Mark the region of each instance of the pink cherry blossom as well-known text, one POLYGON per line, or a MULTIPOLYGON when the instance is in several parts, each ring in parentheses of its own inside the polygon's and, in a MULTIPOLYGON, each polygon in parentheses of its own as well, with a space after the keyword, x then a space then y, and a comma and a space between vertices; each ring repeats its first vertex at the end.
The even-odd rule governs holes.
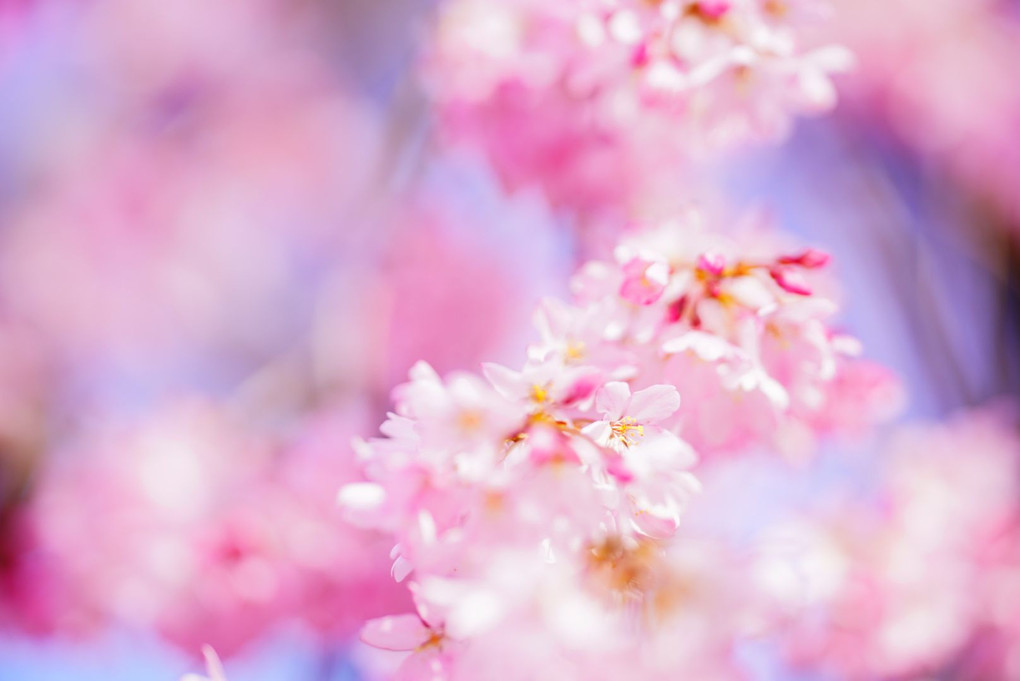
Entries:
POLYGON ((673 386, 663 385, 653 386, 632 394, 629 386, 623 382, 614 381, 604 384, 596 396, 595 410, 604 418, 585 428, 585 432, 600 444, 620 450, 642 443, 646 434, 645 428, 654 429, 659 433, 648 432, 649 436, 666 432, 656 426, 679 409, 681 398, 673 386))
POLYGON ((203 400, 174 401, 139 423, 123 423, 106 416, 67 445, 62 459, 51 463, 27 512, 36 538, 34 553, 65 593, 64 602, 51 613, 58 631, 88 631, 110 624, 153 629, 185 650, 194 651, 207 642, 229 656, 285 621, 297 621, 326 637, 350 636, 366 618, 406 604, 408 599, 386 576, 387 542, 343 525, 331 503, 337 483, 358 478, 349 457, 339 456, 357 425, 357 413, 333 413, 305 421, 298 437, 256 431, 236 410, 203 400))
POLYGON ((482 150, 511 188, 537 183, 553 203, 587 215, 641 204, 635 198, 673 191, 684 160, 703 156, 753 140, 774 139, 786 133, 793 115, 828 110, 836 99, 829 75, 848 67, 849 56, 838 47, 812 45, 811 28, 822 17, 821 4, 812 0, 777 3, 743 0, 736 2, 698 2, 671 0, 650 4, 633 0, 572 0, 554 5, 534 0, 514 0, 494 6, 477 0, 457 0, 443 4, 425 67, 426 85, 436 100, 448 136, 482 150))
POLYGON ((1002 549, 1015 539, 1018 507, 1020 455, 1013 408, 995 405, 957 415, 944 424, 906 427, 896 432, 883 455, 876 500, 844 499, 772 529, 768 543, 793 549, 782 560, 775 551, 763 550, 757 571, 761 590, 787 609, 787 624, 780 632, 787 655, 794 664, 857 679, 908 677, 954 669, 965 679, 968 668, 983 669, 984 678, 1010 678, 1010 653, 1000 643, 1015 640, 1014 618, 1004 614, 1015 602, 1015 581, 1003 576, 1017 572, 1016 552, 1002 549))
POLYGON ((837 305, 821 294, 826 284, 793 290, 777 271, 815 280, 828 259, 815 251, 775 252, 761 235, 699 233, 700 214, 690 213, 687 222, 631 232, 615 250, 615 261, 588 263, 574 281, 574 303, 544 302, 536 319, 540 337, 520 371, 492 363, 484 365, 484 378, 461 372, 442 378, 425 363, 412 368, 408 382, 393 390, 395 405, 378 438, 356 445, 368 480, 342 488, 338 500, 352 522, 390 532, 394 539, 392 574, 413 592, 418 613, 372 621, 362 639, 385 648, 413 651, 401 671, 408 678, 488 679, 498 658, 500 678, 527 680, 554 670, 601 679, 638 664, 642 678, 672 678, 681 669, 710 678, 733 678, 727 651, 756 626, 781 616, 765 597, 753 594, 734 620, 717 621, 724 574, 708 560, 734 560, 707 540, 684 534, 682 518, 702 488, 694 474, 699 456, 783 446, 784 428, 820 433, 828 392, 848 368, 842 354, 859 349, 827 325, 837 305), (662 648, 687 627, 705 627, 687 648, 669 654, 662 648), (705 611, 684 611, 693 574, 705 611), (654 266, 656 295, 636 295, 649 287, 639 281, 654 266), (683 547, 685 539, 705 552, 703 564, 683 547), (528 650, 528 659, 515 659, 515 650, 528 650))
POLYGON ((447 638, 442 624, 431 624, 416 614, 403 615, 382 617, 368 622, 361 631, 361 640, 370 645, 384 650, 407 651, 411 653, 396 671, 392 678, 397 680, 428 679, 451 679, 449 668, 453 660, 448 649, 455 644, 447 638))

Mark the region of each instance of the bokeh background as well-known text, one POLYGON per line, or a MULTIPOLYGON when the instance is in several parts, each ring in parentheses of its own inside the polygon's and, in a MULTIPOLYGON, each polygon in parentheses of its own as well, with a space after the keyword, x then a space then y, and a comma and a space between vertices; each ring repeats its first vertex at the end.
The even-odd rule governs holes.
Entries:
MULTIPOLYGON (((198 666, 199 647, 210 642, 227 658, 230 677, 244 681, 353 679, 376 662, 350 640, 361 618, 403 609, 407 595, 379 584, 388 567, 386 542, 343 527, 333 505, 336 488, 357 476, 348 443, 355 434, 371 434, 385 413, 390 389, 420 357, 442 371, 519 358, 530 335, 530 311, 542 296, 561 295, 578 260, 599 248, 599 239, 531 186, 507 190, 477 152, 442 144, 416 64, 436 7, 420 0, 0 0, 0 535, 0 680, 174 679, 198 666)), ((989 0, 839 0, 831 34, 858 54, 857 68, 836 80, 842 98, 834 115, 799 122, 785 145, 748 151, 716 171, 720 193, 737 206, 761 206, 803 241, 833 252, 844 291, 843 324, 861 338, 869 356, 898 373, 908 395, 902 418, 939 418, 1016 393, 1020 384, 1017 337, 1020 197, 1020 83, 1009 67, 1020 62, 1020 16, 1015 3, 989 0)))

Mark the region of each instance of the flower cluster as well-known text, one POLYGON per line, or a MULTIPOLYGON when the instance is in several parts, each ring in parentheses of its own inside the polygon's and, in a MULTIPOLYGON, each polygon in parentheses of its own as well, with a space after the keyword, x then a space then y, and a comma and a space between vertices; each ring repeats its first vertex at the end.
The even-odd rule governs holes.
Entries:
POLYGON ((337 411, 304 420, 296 437, 265 431, 230 406, 200 399, 172 401, 140 423, 119 423, 108 417, 60 454, 63 465, 53 466, 29 507, 36 559, 48 573, 45 584, 61 596, 42 601, 53 606, 48 616, 56 629, 85 633, 111 623, 151 629, 185 650, 196 651, 204 644, 213 645, 220 654, 229 655, 284 621, 299 621, 325 638, 351 636, 365 619, 406 606, 407 595, 384 579, 387 544, 377 537, 343 524, 331 504, 335 486, 358 479, 351 457, 336 456, 360 425, 357 413, 337 411))
POLYGON ((784 550, 763 551, 754 571, 763 597, 785 608, 782 649, 792 665, 852 679, 939 677, 952 669, 945 678, 1012 679, 1020 672, 1020 642, 1016 616, 1020 602, 1020 554, 1017 549, 1020 532, 1020 442, 1016 434, 1016 409, 1000 405, 958 415, 945 424, 904 427, 891 440, 882 457, 883 466, 873 498, 836 497, 809 514, 785 520, 767 529, 761 542, 784 550))
POLYGON ((681 515, 700 487, 691 470, 701 454, 709 456, 770 444, 793 424, 810 431, 814 413, 836 397, 842 373, 853 372, 852 343, 826 326, 835 304, 812 292, 813 280, 829 259, 817 250, 767 256, 767 244, 738 251, 740 241, 698 231, 698 212, 678 222, 635 233, 622 241, 613 263, 591 262, 574 278, 575 304, 545 302, 536 313, 540 337, 521 371, 487 363, 483 377, 460 372, 443 379, 424 362, 412 368, 409 382, 395 389, 396 408, 382 427, 383 438, 358 444, 368 481, 343 487, 339 498, 351 521, 395 535, 393 577, 409 581, 418 612, 372 621, 361 634, 366 642, 387 649, 412 651, 400 678, 542 678, 555 672, 568 678, 610 678, 641 667, 640 678, 673 678, 680 668, 704 678, 730 678, 734 636, 759 624, 739 590, 726 547, 702 537, 677 538, 681 515))
POLYGON ((464 198, 464 176, 444 179, 451 170, 430 168, 430 186, 390 188, 379 183, 385 145, 379 111, 336 77, 331 61, 309 50, 301 16, 277 2, 227 3, 214 9, 184 0, 171 9, 150 0, 113 0, 42 11, 39 2, 23 5, 32 30, 13 55, 32 72, 10 90, 9 122, 0 133, 0 172, 5 196, 0 211, 0 376, 7 388, 0 401, 0 629, 55 637, 115 628, 148 632, 193 654, 206 642, 226 658, 298 621, 314 631, 317 646, 354 635, 365 618, 406 606, 407 597, 386 572, 388 545, 343 525, 333 502, 336 486, 357 478, 348 439, 365 425, 357 419, 423 356, 445 371, 510 346, 553 267, 548 223, 540 212, 505 202, 495 182, 464 198), (506 247, 473 227, 484 220, 505 233, 529 234, 530 267, 509 266, 506 247), (155 23, 124 20, 165 11, 155 23), (237 401, 254 413, 237 418, 237 401))
POLYGON ((675 220, 625 237, 615 251, 613 264, 595 262, 583 267, 572 283, 578 303, 570 309, 547 302, 540 313, 543 343, 532 351, 532 356, 555 355, 568 363, 581 345, 598 355, 616 355, 609 361, 612 369, 638 386, 664 381, 678 387, 685 401, 667 423, 703 456, 743 451, 765 445, 795 457, 812 449, 815 432, 854 431, 890 415, 898 407, 897 385, 892 375, 871 363, 857 358, 861 348, 857 340, 831 327, 831 319, 839 307, 831 295, 834 288, 826 273, 829 255, 816 250, 785 250, 755 216, 739 223, 729 234, 694 208, 675 220), (855 404, 855 411, 837 408, 846 401, 855 404))
POLYGON ((444 4, 426 66, 426 80, 450 136, 483 150, 510 187, 539 184, 554 204, 587 213, 621 206, 651 192, 658 182, 672 183, 679 160, 700 158, 753 141, 775 139, 785 133, 794 114, 827 111, 836 101, 829 75, 849 66, 849 54, 837 46, 809 47, 811 29, 824 15, 825 4, 816 0, 576 0, 551 4, 541 0, 452 0, 444 4))

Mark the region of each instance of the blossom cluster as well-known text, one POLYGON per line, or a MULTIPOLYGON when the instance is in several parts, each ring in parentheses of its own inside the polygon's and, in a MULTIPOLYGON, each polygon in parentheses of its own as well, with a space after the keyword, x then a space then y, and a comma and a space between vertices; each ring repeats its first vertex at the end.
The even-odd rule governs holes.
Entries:
POLYGON ((309 51, 301 16, 277 2, 226 3, 211 9, 199 1, 110 0, 37 13, 40 3, 25 4, 25 28, 10 55, 31 65, 30 90, 45 101, 18 97, 0 56, 8 119, 0 134, 0 163, 5 195, 0 214, 0 373, 6 387, 0 409, 0 630, 52 637, 100 635, 111 629, 146 632, 192 656, 209 643, 226 659, 288 626, 309 634, 314 646, 329 649, 355 634, 363 619, 406 606, 407 595, 388 578, 386 547, 376 536, 345 527, 333 502, 336 486, 358 478, 348 441, 370 408, 422 355, 446 370, 510 344, 553 266, 547 219, 504 201, 496 186, 462 198, 463 178, 432 168, 429 188, 380 189, 384 140, 377 108, 335 77, 324 57, 309 51), (506 245, 473 228, 484 219, 502 232, 529 233, 530 268, 505 263, 506 245), (157 15, 166 20, 139 23, 123 17, 157 15), (462 280, 485 281, 466 292, 462 280))
POLYGON ((58 454, 67 461, 47 473, 46 483, 32 499, 27 520, 33 539, 32 551, 38 566, 37 582, 52 592, 30 605, 57 630, 84 634, 111 622, 153 631, 187 651, 198 651, 205 643, 228 656, 283 621, 299 621, 326 640, 351 636, 365 619, 405 606, 407 595, 379 577, 388 547, 380 538, 342 524, 330 502, 337 483, 359 479, 351 458, 334 456, 362 425, 357 413, 334 410, 304 419, 295 435, 260 428, 234 406, 193 398, 169 402, 135 424, 106 417, 58 454))
POLYGON ((866 495, 832 494, 828 500, 771 525, 762 534, 760 555, 753 570, 763 602, 772 600, 780 626, 780 648, 791 665, 845 679, 921 678, 1012 679, 1020 672, 1020 632, 1016 615, 1020 604, 1020 454, 1015 405, 994 405, 956 415, 945 423, 902 427, 883 450, 874 492, 866 495))
POLYGON ((1007 73, 1017 24, 1000 2, 959 0, 380 0, 374 3, 112 0, 90 3, 57 0, 0 6, 0 366, 0 628, 35 634, 144 633, 193 655, 203 649, 208 672, 187 681, 225 681, 221 663, 288 627, 323 656, 323 677, 345 656, 357 678, 373 679, 399 656, 396 681, 815 678, 838 679, 1020 679, 1020 439, 1009 409, 966 414, 940 426, 902 430, 878 458, 843 456, 832 435, 864 439, 901 404, 899 383, 838 324, 840 297, 826 253, 782 240, 758 214, 734 222, 703 207, 726 197, 734 151, 783 137, 797 118, 833 108, 833 77, 851 64, 847 44, 860 59, 849 115, 886 124, 923 153, 950 158, 953 178, 1015 216, 1018 146, 1010 142, 1020 98, 1007 73), (419 59, 398 75, 396 34, 429 6, 437 15, 419 59), (570 298, 541 301, 526 358, 514 365, 535 299, 565 283, 567 270, 594 256, 569 282, 570 298), (350 441, 374 419, 407 369, 379 439, 350 441), (409 77, 390 92, 379 73, 409 77))
POLYGON ((613 262, 592 262, 573 279, 574 304, 546 301, 535 314, 539 335, 521 371, 487 363, 483 376, 458 372, 443 379, 424 362, 412 368, 409 382, 395 389, 396 408, 382 427, 383 438, 358 444, 368 482, 346 485, 338 496, 351 521, 395 535, 393 577, 409 581, 417 612, 374 620, 362 632, 363 641, 387 649, 412 651, 398 678, 609 678, 627 673, 644 678, 674 678, 679 669, 706 678, 732 678, 734 638, 762 624, 741 592, 727 548, 715 539, 683 535, 680 517, 701 486, 691 471, 700 458, 773 445, 792 430, 812 432, 820 423, 813 417, 853 382, 855 344, 827 324, 835 305, 810 288, 829 258, 821 252, 769 253, 768 243, 742 250, 715 232, 699 233, 700 214, 693 210, 681 220, 636 232, 621 242, 613 262))
POLYGON ((443 5, 425 67, 427 87, 436 102, 441 125, 451 138, 482 150, 509 186, 539 185, 553 203, 588 215, 648 199, 662 185, 673 187, 683 160, 703 159, 753 141, 777 139, 787 132, 793 115, 829 110, 836 101, 830 75, 850 66, 849 53, 835 45, 813 45, 812 32, 826 15, 826 3, 815 0, 570 0, 556 4, 534 0, 451 0, 443 5))

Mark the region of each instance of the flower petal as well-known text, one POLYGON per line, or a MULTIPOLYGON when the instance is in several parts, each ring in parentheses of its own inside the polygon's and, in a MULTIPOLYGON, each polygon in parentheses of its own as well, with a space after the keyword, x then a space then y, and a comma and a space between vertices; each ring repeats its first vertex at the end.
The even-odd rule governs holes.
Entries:
POLYGON ((517 400, 524 398, 527 394, 526 383, 521 373, 495 363, 482 363, 483 373, 495 389, 506 399, 517 400))
POLYGON ((365 624, 360 633, 360 639, 368 645, 385 650, 400 651, 413 650, 430 638, 430 631, 418 615, 409 613, 401 615, 383 617, 371 620, 365 624))
POLYGON ((680 396, 675 386, 660 384, 638 391, 631 396, 627 415, 633 418, 640 423, 656 423, 668 417, 677 411, 680 406, 680 396))
POLYGON ((618 420, 623 417, 631 397, 631 391, 628 384, 620 381, 612 381, 602 386, 596 397, 596 410, 605 415, 608 420, 613 421, 618 420))

